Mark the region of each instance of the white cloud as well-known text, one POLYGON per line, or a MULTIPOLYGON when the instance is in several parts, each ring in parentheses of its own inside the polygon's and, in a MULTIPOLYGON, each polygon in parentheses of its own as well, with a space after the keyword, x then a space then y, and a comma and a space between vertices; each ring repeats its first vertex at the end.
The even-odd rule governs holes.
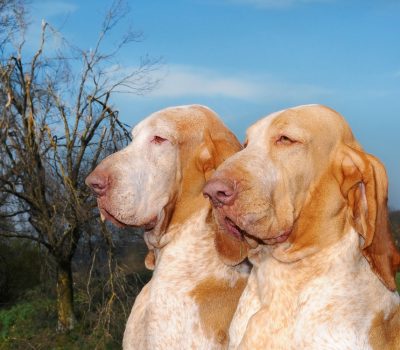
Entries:
POLYGON ((74 12, 78 9, 78 6, 69 2, 61 1, 36 1, 32 4, 33 12, 32 10, 34 16, 41 19, 47 19, 51 17, 62 15, 67 15, 74 12))
POLYGON ((213 70, 200 67, 196 67, 180 65, 172 65, 161 79, 159 86, 148 95, 152 97, 176 98, 181 97, 221 97, 252 101, 293 101, 301 99, 308 100, 316 99, 322 96, 329 95, 331 92, 325 88, 306 84, 302 84, 291 82, 286 82, 267 74, 245 74, 228 75, 219 73, 213 70))
POLYGON ((162 77, 158 88, 151 93, 151 96, 164 97, 200 96, 218 96, 244 99, 248 99, 257 94, 258 86, 253 82, 241 78, 230 76, 225 76, 212 70, 199 67, 195 67, 180 65, 172 65, 168 67, 168 72, 162 77))
POLYGON ((299 5, 315 3, 328 3, 334 0, 225 0, 231 3, 252 6, 257 8, 266 9, 287 9, 299 5))

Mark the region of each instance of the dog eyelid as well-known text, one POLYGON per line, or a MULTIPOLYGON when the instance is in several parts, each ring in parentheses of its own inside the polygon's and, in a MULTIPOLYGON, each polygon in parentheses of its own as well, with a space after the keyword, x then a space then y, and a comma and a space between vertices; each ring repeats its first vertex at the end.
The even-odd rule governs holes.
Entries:
POLYGON ((157 135, 155 135, 151 141, 151 143, 157 144, 161 144, 166 141, 168 141, 167 139, 157 135))
POLYGON ((296 143, 297 143, 297 141, 285 135, 281 135, 277 138, 276 143, 276 144, 281 145, 290 145, 296 143))

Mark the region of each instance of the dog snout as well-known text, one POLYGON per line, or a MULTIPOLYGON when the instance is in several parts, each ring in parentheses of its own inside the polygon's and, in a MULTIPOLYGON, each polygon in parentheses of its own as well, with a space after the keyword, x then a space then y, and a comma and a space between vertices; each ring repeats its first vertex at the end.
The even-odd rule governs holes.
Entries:
POLYGON ((101 171, 97 169, 96 169, 86 178, 85 182, 87 186, 89 186, 96 196, 101 196, 105 195, 109 186, 109 178, 108 174, 104 171, 101 171))
POLYGON ((203 194, 211 200, 213 206, 218 207, 225 205, 232 205, 237 197, 237 189, 233 182, 228 180, 214 179, 210 179, 206 184, 203 190, 203 194))

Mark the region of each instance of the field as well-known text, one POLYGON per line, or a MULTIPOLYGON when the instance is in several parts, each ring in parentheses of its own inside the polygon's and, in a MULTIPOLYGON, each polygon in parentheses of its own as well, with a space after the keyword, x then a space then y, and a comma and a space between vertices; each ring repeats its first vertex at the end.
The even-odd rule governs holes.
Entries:
MULTIPOLYGON (((117 247, 117 256, 130 286, 130 295, 127 301, 128 310, 114 309, 109 324, 98 322, 103 310, 95 307, 88 307, 89 302, 85 284, 86 272, 79 268, 84 264, 84 257, 77 254, 74 271, 75 310, 77 317, 77 323, 75 329, 65 334, 60 334, 55 331, 57 323, 56 312, 56 300, 54 290, 34 274, 40 274, 40 260, 36 259, 32 251, 26 250, 20 261, 16 259, 13 267, 17 280, 14 288, 25 289, 24 293, 13 302, 0 308, 0 350, 53 349, 120 349, 123 331, 130 307, 133 303, 135 295, 151 276, 151 272, 145 269, 143 261, 147 250, 142 240, 138 240, 128 243, 126 242, 117 247), (36 264, 24 265, 24 259, 39 262, 36 264)), ((392 229, 398 244, 400 229, 400 211, 390 213, 392 229)), ((400 291, 400 272, 397 276, 397 286, 400 291)), ((17 250, 24 251, 19 244, 17 250)))
MULTIPOLYGON (((135 296, 152 275, 144 266, 144 257, 147 249, 141 240, 128 245, 124 244, 118 251, 119 264, 124 268, 123 272, 130 286, 129 293, 128 306, 124 311, 117 302, 109 317, 101 321, 104 311, 104 305, 99 300, 91 301, 93 306, 89 308, 89 299, 86 289, 86 272, 79 270, 80 261, 74 269, 74 290, 75 310, 77 321, 75 329, 67 333, 57 333, 56 298, 53 286, 35 279, 26 285, 22 283, 18 288, 28 288, 15 301, 0 308, 0 350, 53 349, 120 349, 125 323, 135 296)), ((20 273, 19 278, 23 279, 34 274, 40 274, 39 266, 31 266, 26 273, 20 273)), ((100 282, 94 285, 101 289, 102 283, 100 282)), ((22 268, 17 261, 15 268, 22 268)))

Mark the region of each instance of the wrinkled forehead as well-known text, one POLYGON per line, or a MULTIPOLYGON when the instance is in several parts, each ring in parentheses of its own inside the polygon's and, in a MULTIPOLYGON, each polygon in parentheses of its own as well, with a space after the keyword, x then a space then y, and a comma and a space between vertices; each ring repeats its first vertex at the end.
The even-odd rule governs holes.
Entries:
POLYGON ((180 107, 172 107, 154 113, 136 125, 132 131, 132 135, 135 139, 139 134, 155 133, 159 133, 159 136, 167 137, 176 140, 187 137, 192 137, 196 135, 201 135, 203 130, 208 126, 210 117, 203 112, 204 107, 186 106, 182 106, 180 107))
POLYGON ((276 117, 282 113, 282 111, 280 111, 271 114, 259 120, 247 129, 246 134, 246 139, 249 141, 260 140, 264 139, 266 134, 268 131, 271 124, 276 117))
POLYGON ((312 139, 336 142, 341 140, 347 143, 354 140, 352 133, 349 126, 341 115, 335 111, 327 107, 319 105, 305 105, 279 111, 271 114, 257 122, 248 129, 247 134, 248 140, 259 139, 264 140, 269 137, 274 136, 284 135, 306 142, 312 139))
POLYGON ((176 133, 175 122, 171 119, 165 118, 161 115, 157 115, 153 114, 140 122, 133 128, 132 133, 132 138, 137 138, 138 136, 147 135, 151 133, 155 133, 159 136, 165 137, 169 137, 175 140, 177 136, 176 133))

